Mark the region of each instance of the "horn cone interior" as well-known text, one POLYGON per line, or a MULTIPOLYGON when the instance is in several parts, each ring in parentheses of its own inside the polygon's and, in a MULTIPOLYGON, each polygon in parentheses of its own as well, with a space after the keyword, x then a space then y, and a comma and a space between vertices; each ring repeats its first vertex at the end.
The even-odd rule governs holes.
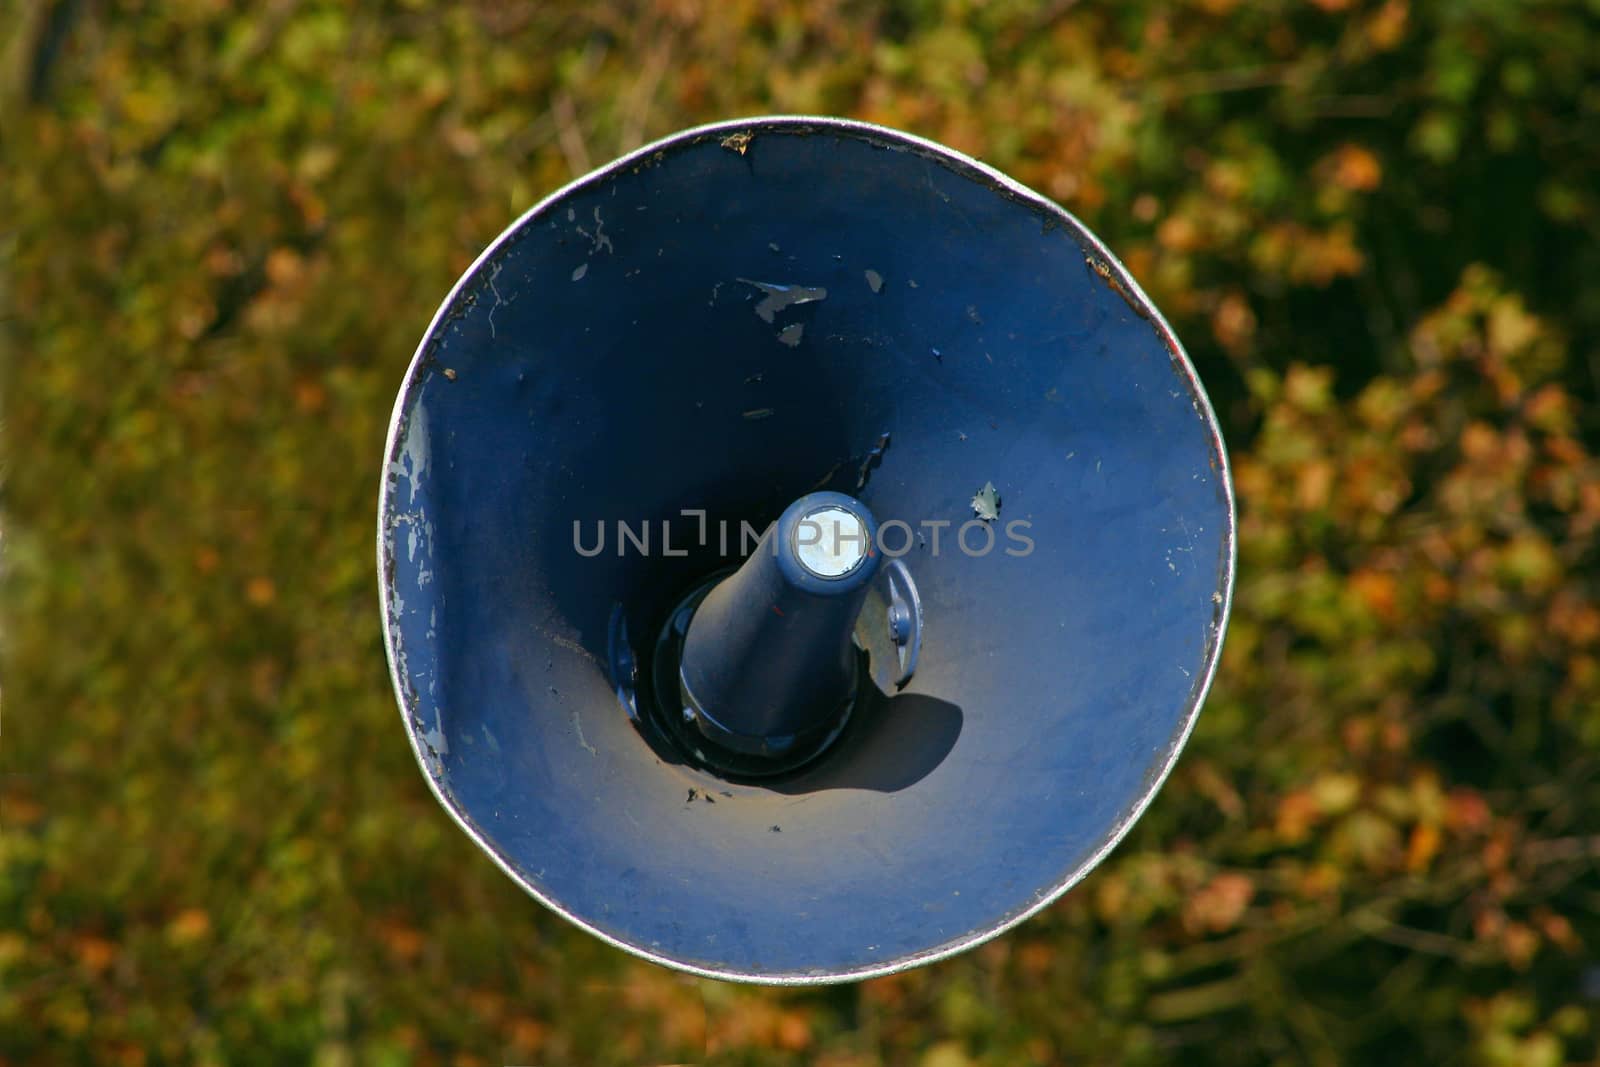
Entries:
MULTIPOLYGON (((387 646, 407 729, 440 800, 517 881, 565 916, 656 961, 710 975, 798 983, 878 974, 961 949, 1025 917, 1079 878, 1122 835, 1164 779, 1193 722, 1216 662, 1232 581, 1232 494, 1217 428, 1192 366, 1124 269, 1068 214, 963 156, 876 126, 785 118, 733 123, 673 137, 588 176, 516 221, 458 283, 425 335, 396 405, 380 508, 379 540, 387 646), (882 525, 899 519, 926 620, 916 675, 903 691, 886 682, 823 758, 774 782, 732 782, 695 767, 653 723, 652 658, 668 614, 708 578, 739 562, 740 523, 759 529, 817 489, 862 500, 882 525), (992 482, 999 516, 958 533, 992 482)), ((884 549, 900 552, 900 528, 885 530, 884 549)))

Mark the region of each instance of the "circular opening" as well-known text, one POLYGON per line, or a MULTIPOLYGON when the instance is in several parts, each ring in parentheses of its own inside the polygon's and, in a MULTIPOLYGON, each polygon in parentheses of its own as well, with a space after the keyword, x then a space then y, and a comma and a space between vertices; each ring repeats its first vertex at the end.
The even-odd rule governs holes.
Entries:
MULTIPOLYGON (((1127 830, 1171 768, 1212 676, 1231 589, 1234 528, 1225 456, 1203 395, 1164 324, 1097 241, 1058 209, 956 156, 890 132, 808 118, 696 130, 579 183, 516 224, 452 292, 415 359, 389 432, 379 533, 387 648, 401 713, 429 786, 475 839, 537 899, 617 945, 698 974, 799 983, 867 977, 946 955, 1010 926, 1076 882, 1127 830), (850 722, 818 758, 788 773, 745 778, 697 760, 708 739, 683 718, 671 646, 655 657, 655 637, 686 594, 748 553, 768 520, 819 488, 858 497, 865 526, 893 523, 929 614, 922 664, 903 692, 882 588, 871 589, 860 636, 871 657, 850 722), (992 480, 1005 500, 992 551, 960 533, 974 489, 992 480)), ((861 578, 873 556, 833 579, 802 564, 787 535, 780 546, 791 575, 830 592, 861 578)))
POLYGON ((829 506, 809 513, 798 521, 793 535, 796 557, 807 571, 821 578, 840 578, 852 572, 866 557, 868 548, 865 524, 858 515, 839 507, 829 506))

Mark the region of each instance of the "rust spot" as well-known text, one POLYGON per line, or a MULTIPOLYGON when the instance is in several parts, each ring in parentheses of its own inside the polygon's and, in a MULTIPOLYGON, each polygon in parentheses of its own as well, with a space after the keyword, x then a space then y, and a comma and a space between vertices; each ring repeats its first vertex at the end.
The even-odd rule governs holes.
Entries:
POLYGON ((1086 260, 1087 265, 1114 291, 1119 295, 1135 314, 1142 318, 1148 318, 1148 313, 1125 286, 1111 265, 1096 257, 1090 255, 1086 260))
POLYGON ((746 153, 754 135, 747 131, 740 131, 723 138, 720 142, 721 147, 734 151, 742 156, 746 153))
POLYGON ((822 488, 831 482, 843 465, 842 461, 834 464, 826 474, 807 491, 814 492, 822 488))

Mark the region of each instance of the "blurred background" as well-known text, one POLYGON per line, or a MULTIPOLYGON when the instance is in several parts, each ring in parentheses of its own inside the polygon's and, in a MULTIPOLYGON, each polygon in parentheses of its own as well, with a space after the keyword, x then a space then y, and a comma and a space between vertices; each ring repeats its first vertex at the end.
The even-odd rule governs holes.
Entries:
POLYGON ((10 0, 0 8, 0 335, 4 360, 4 717, 0 759, 0 1064, 812 1064, 829 1067, 1061 1064, 1596 1064, 1600 1027, 1600 408, 1600 5, 1591 0, 1185 0, 615 0, 342 5, 308 0, 10 0), (830 989, 778 991, 700 981, 640 963, 564 925, 498 873, 430 798, 395 715, 380 639, 372 545, 381 448, 395 389, 426 323, 461 271, 509 221, 559 184, 651 139, 699 122, 763 112, 822 112, 883 122, 968 151, 1059 201, 1105 238, 1172 320, 1210 388, 1233 453, 1241 513, 1240 581, 1221 674, 1185 756, 1139 827, 1088 880, 1040 916, 975 953, 896 977, 830 989))

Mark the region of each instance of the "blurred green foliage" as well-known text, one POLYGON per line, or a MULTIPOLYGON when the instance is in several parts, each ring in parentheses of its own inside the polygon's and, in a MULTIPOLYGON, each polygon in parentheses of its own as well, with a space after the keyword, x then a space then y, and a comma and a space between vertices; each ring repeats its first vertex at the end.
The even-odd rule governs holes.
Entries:
POLYGON ((822 1064, 1442 1063, 1541 1067, 1596 1060, 1600 927, 1600 418, 1600 3, 1550 0, 1119 0, 625 0, 371 4, 270 0, 242 9, 214 0, 14 0, 0 10, 0 339, 5 351, 5 725, 0 799, 0 1064, 822 1064), (1174 321, 1209 384, 1234 451, 1241 508, 1241 579, 1223 670, 1190 748, 1157 804, 1099 872, 1045 914, 976 953, 904 975, 831 990, 769 991, 688 979, 623 957, 543 912, 479 856, 428 795, 395 718, 380 646, 371 545, 384 424, 406 360, 443 294, 484 243, 544 192, 624 150, 694 122, 767 111, 841 113, 905 128, 975 154, 1061 201, 1105 237, 1174 321))

